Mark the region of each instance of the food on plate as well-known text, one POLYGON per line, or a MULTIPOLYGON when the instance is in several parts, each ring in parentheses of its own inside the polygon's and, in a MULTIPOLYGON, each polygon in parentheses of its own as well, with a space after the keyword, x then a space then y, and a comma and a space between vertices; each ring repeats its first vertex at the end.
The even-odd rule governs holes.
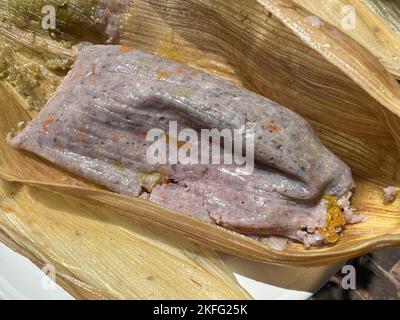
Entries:
POLYGON ((123 194, 144 198, 166 207, 247 235, 256 236, 282 236, 302 242, 306 247, 336 242, 345 223, 355 223, 361 220, 350 207, 351 190, 355 185, 349 167, 322 144, 309 124, 294 112, 260 95, 208 74, 154 55, 123 46, 90 45, 82 49, 76 62, 53 97, 35 119, 9 142, 13 147, 30 151, 76 174, 123 194), (204 143, 180 138, 180 133, 186 132, 186 138, 194 135, 201 137, 205 129, 225 132, 222 140, 207 139, 207 157, 202 158, 204 143), (169 148, 166 154, 169 161, 162 163, 149 160, 149 150, 162 141, 169 148), (200 152, 194 157, 198 162, 185 163, 175 155, 194 151, 201 143, 200 152), (231 159, 244 158, 254 156, 254 166, 249 170, 231 159), (214 162, 213 146, 218 148, 220 162, 214 162), (159 136, 151 140, 148 133, 158 129, 159 136), (171 128, 175 125, 175 134, 171 134, 171 128), (201 162, 207 158, 209 163, 201 162))

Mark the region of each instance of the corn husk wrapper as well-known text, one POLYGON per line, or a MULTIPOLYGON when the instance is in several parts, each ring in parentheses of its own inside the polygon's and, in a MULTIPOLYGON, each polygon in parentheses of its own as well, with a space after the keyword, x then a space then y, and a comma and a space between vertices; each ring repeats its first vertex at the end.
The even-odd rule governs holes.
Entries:
MULTIPOLYGON (((310 266, 336 262, 387 246, 400 244, 400 199, 388 205, 383 204, 381 187, 398 184, 400 92, 399 85, 375 56, 363 46, 327 22, 317 27, 308 21, 311 13, 291 0, 237 0, 227 1, 185 0, 153 1, 132 1, 121 19, 121 43, 137 49, 149 51, 226 78, 277 101, 301 114, 310 122, 326 145, 351 166, 357 183, 357 188, 352 203, 357 210, 368 217, 368 221, 355 225, 347 226, 339 242, 333 245, 306 250, 301 244, 292 244, 284 252, 277 252, 260 243, 238 234, 163 208, 150 202, 116 194, 75 177, 32 155, 11 149, 4 140, 0 140, 0 149, 3 155, 0 161, 0 174, 4 179, 20 182, 83 199, 89 203, 104 207, 112 213, 125 216, 137 222, 171 230, 206 246, 251 259, 278 264, 310 266)), ((67 23, 52 39, 42 32, 36 37, 45 42, 41 47, 40 54, 35 53, 36 43, 26 31, 11 23, 8 28, 0 27, 0 37, 4 42, 21 49, 17 56, 17 62, 27 58, 45 69, 38 82, 37 86, 61 79, 62 70, 49 70, 48 58, 54 56, 66 59, 74 56, 74 49, 61 44, 60 39, 79 42, 73 27, 69 32, 67 23)), ((16 123, 29 120, 35 112, 25 110, 28 106, 40 107, 40 96, 27 103, 26 92, 6 79, 0 85, 0 102, 1 136, 17 129, 16 123)), ((39 15, 33 5, 17 9, 19 17, 39 15)), ((33 30, 38 27, 31 20, 27 27, 33 30)), ((85 35, 85 40, 96 38, 96 34, 85 35)), ((14 21, 12 13, 7 21, 14 21)))
POLYGON ((400 34, 400 4, 398 1, 388 0, 362 0, 363 3, 368 6, 371 10, 382 18, 388 26, 389 25, 396 33, 400 34))
POLYGON ((300 5, 310 11, 310 15, 306 18, 314 24, 320 23, 315 17, 321 18, 321 23, 325 21, 336 27, 366 48, 379 59, 382 64, 398 79, 400 79, 400 2, 396 1, 370 0, 331 0, 327 1, 323 0, 293 0, 296 4, 300 5))
POLYGON ((184 239, 172 232, 162 232, 151 227, 132 223, 127 219, 111 214, 102 208, 86 205, 81 201, 28 186, 0 181, 0 240, 22 253, 38 265, 76 298, 93 299, 248 299, 249 295, 241 288, 220 259, 214 252, 184 239))

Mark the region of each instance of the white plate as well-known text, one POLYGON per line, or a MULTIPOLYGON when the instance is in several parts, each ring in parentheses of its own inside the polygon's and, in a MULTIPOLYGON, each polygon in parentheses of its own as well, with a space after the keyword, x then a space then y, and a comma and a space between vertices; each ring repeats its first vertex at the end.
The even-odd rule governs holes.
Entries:
POLYGON ((343 263, 333 265, 318 267, 285 267, 266 264, 247 260, 233 256, 224 254, 220 254, 227 266, 232 271, 240 285, 255 299, 260 300, 304 300, 309 298, 323 286, 329 278, 339 270, 343 263))
POLYGON ((50 279, 35 265, 27 259, 12 250, 0 242, 0 299, 33 299, 37 300, 42 299, 56 300, 63 299, 73 299, 73 297, 50 279))
MULTIPOLYGON (((339 269, 340 265, 328 266, 316 268, 305 268, 283 267, 268 265, 247 260, 221 253, 221 256, 227 265, 232 271, 238 281, 254 299, 307 299, 317 290, 339 269)), ((0 299, 46 299, 50 300, 67 299, 75 299, 68 293, 44 274, 40 269, 27 259, 0 243, 0 299)))

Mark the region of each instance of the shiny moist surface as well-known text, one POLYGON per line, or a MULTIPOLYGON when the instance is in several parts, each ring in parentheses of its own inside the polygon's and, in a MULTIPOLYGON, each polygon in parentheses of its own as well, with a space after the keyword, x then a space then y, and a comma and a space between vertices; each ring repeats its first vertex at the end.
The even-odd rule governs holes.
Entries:
POLYGON ((33 152, 74 173, 103 185, 114 191, 135 196, 141 196, 176 210, 242 233, 261 235, 281 235, 301 241, 307 245, 315 245, 323 242, 316 229, 325 226, 326 204, 321 198, 325 193, 340 197, 354 186, 350 169, 321 143, 308 123, 298 115, 273 101, 221 79, 151 54, 119 46, 106 46, 96 45, 83 48, 74 66, 55 95, 37 117, 11 141, 12 146, 33 152), (254 128, 256 167, 252 175, 242 176, 234 174, 236 165, 152 165, 146 159, 146 151, 151 142, 146 142, 146 134, 150 129, 159 128, 168 131, 168 121, 177 121, 179 130, 183 128, 192 128, 198 131, 204 128, 221 130, 225 129, 254 128))

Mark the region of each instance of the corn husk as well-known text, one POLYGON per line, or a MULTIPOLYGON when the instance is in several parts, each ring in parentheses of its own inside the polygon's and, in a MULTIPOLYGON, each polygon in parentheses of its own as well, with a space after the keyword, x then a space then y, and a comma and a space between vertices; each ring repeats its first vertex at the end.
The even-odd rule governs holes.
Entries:
POLYGON ((396 78, 400 79, 400 26, 399 22, 400 14, 400 3, 396 1, 368 0, 331 0, 327 1, 321 0, 295 0, 293 1, 310 11, 310 17, 316 16, 336 27, 369 50, 374 55, 378 58, 381 62, 396 78), (349 17, 354 11, 355 17, 349 17))
MULTIPOLYGON (((339 242, 333 245, 306 250, 301 244, 293 244, 283 252, 274 251, 261 243, 227 230, 160 207, 147 201, 115 194, 73 176, 30 154, 13 150, 1 139, 0 177, 12 181, 16 181, 83 199, 91 204, 104 207, 112 213, 125 216, 137 222, 171 230, 206 246, 251 259, 277 264, 310 266, 336 262, 387 246, 400 244, 400 199, 390 204, 383 204, 381 187, 400 184, 398 169, 400 97, 399 85, 375 56, 363 46, 330 24, 314 26, 306 19, 311 13, 291 0, 235 0, 229 1, 183 0, 155 1, 133 1, 122 18, 121 43, 185 63, 231 80, 291 108, 309 120, 324 144, 350 165, 357 183, 357 188, 352 202, 358 212, 367 216, 368 221, 355 225, 347 226, 339 242)), ((4 80, 0 87, 0 134, 4 137, 8 132, 17 130, 16 124, 21 121, 28 121, 34 112, 26 110, 26 101, 18 88, 4 80)), ((0 37, 9 44, 23 46, 38 64, 43 65, 43 56, 37 55, 11 33, 0 27, 0 37)), ((42 34, 47 43, 45 54, 51 54, 53 47, 61 48, 59 42, 42 34)), ((74 56, 74 50, 62 48, 65 56, 74 56)), ((21 34, 27 31, 14 26, 21 34)), ((58 74, 49 74, 49 78, 57 78, 58 74)), ((76 39, 76 35, 71 31, 70 37, 76 39)), ((63 32, 68 33, 68 25, 63 32)))
POLYGON ((220 259, 214 252, 184 239, 172 232, 162 232, 151 227, 132 223, 125 218, 110 214, 102 208, 85 205, 82 201, 31 187, 0 181, 0 240, 22 253, 45 270, 61 285, 77 298, 88 299, 248 299, 249 295, 241 288, 220 259))
POLYGON ((375 13, 381 17, 385 22, 388 25, 397 33, 400 34, 400 4, 398 1, 388 0, 361 0, 367 6, 375 13))

